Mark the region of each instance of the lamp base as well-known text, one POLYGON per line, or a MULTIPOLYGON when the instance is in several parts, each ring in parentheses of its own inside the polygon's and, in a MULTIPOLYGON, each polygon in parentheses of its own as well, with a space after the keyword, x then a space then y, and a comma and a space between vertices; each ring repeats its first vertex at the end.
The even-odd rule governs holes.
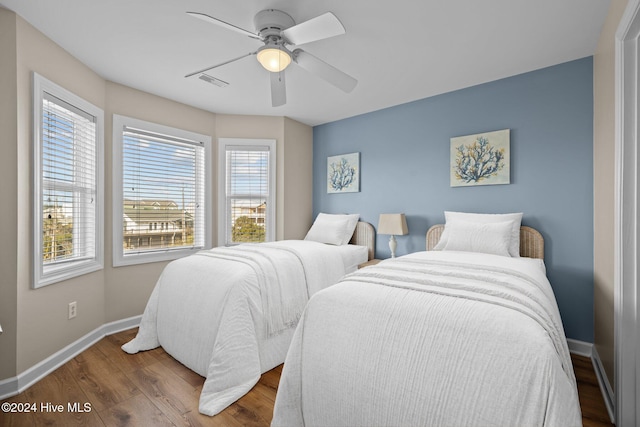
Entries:
POLYGON ((397 246, 397 242, 394 235, 391 235, 389 241, 389 246, 391 253, 391 258, 395 258, 395 253, 397 246))

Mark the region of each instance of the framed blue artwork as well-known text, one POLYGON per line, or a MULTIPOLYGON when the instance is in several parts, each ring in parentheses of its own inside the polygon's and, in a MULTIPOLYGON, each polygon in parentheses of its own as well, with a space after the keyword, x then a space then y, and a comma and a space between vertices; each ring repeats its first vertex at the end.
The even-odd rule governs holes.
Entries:
POLYGON ((450 139, 450 187, 505 184, 510 184, 510 129, 496 131, 471 135, 455 137, 450 139))
POLYGON ((350 153, 341 155, 331 156, 327 158, 327 193, 347 193, 360 191, 360 153, 350 153))

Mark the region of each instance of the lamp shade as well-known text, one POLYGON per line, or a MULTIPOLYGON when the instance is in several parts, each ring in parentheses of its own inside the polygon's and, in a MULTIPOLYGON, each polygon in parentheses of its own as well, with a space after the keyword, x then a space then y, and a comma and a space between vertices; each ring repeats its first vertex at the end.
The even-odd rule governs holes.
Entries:
POLYGON ((285 69, 291 62, 291 57, 285 50, 267 46, 265 46, 259 50, 257 54, 257 59, 264 68, 271 72, 279 72, 285 69))
POLYGON ((408 229, 405 214, 380 214, 379 219, 377 234, 400 235, 404 235, 408 234, 408 229))

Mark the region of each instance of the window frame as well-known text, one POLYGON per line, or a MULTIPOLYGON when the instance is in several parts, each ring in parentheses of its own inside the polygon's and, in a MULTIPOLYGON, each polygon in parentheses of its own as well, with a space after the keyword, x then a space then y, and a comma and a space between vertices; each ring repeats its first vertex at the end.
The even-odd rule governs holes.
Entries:
POLYGON ((269 174, 268 179, 269 193, 267 205, 265 227, 265 242, 276 241, 276 206, 277 202, 276 195, 277 155, 276 151, 277 143, 276 139, 257 139, 235 138, 218 138, 218 145, 218 246, 229 246, 239 244, 227 242, 227 217, 230 213, 227 206, 226 182, 227 178, 227 166, 226 157, 227 147, 232 146, 241 146, 249 149, 252 147, 267 147, 270 153, 269 158, 269 174))
POLYGON ((212 204, 211 187, 212 167, 211 154, 212 138, 206 135, 142 120, 126 116, 113 114, 113 177, 112 181, 113 227, 113 267, 117 267, 173 260, 187 256, 212 246, 212 204), (203 190, 204 200, 204 222, 203 227, 204 245, 200 247, 160 250, 156 249, 152 251, 125 255, 123 247, 124 208, 123 203, 123 133, 124 127, 134 128, 144 130, 149 132, 202 143, 204 150, 203 190))
MULTIPOLYGON (((104 269, 104 263, 104 111, 86 100, 33 71, 32 75, 33 99, 32 113, 33 129, 33 233, 33 273, 32 288, 35 289, 104 269), (43 261, 43 192, 47 187, 44 183, 44 165, 43 156, 44 152, 43 105, 45 93, 94 118, 95 123, 95 227, 92 228, 95 248, 91 257, 75 260, 67 260, 47 265, 43 261)), ((73 232, 77 239, 78 227, 73 232)), ((86 239, 87 234, 82 234, 81 239, 86 239)))

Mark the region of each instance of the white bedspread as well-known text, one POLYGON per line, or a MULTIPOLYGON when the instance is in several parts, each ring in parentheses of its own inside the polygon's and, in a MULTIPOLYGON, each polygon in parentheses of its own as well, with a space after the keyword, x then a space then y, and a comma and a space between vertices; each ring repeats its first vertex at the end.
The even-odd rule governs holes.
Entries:
MULTIPOLYGON (((199 412, 209 415, 215 415, 249 391, 259 379, 262 372, 274 367, 273 356, 265 356, 262 352, 270 341, 283 348, 281 360, 274 363, 282 363, 291 334, 301 315, 310 295, 335 283, 353 267, 349 265, 354 257, 344 257, 345 253, 356 248, 335 247, 314 242, 291 240, 255 245, 242 245, 231 248, 215 248, 169 263, 156 284, 143 315, 137 337, 122 347, 125 352, 132 353, 161 346, 178 361, 206 378, 200 398, 199 412)), ((359 252, 366 262, 366 248, 358 247, 359 252)))
POLYGON ((541 260, 455 252, 421 252, 381 263, 346 276, 339 284, 313 295, 297 328, 286 359, 275 404, 272 426, 522 426, 581 426, 581 416, 575 379, 558 309, 541 260))

